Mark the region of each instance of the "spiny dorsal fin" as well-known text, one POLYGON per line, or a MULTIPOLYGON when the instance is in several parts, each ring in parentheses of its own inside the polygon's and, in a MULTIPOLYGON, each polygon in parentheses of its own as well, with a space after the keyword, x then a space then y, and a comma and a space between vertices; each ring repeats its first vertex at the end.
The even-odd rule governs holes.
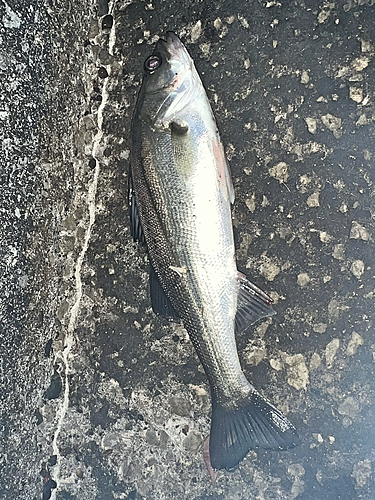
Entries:
POLYGON ((130 227, 131 233, 133 240, 141 243, 145 243, 145 238, 142 227, 137 207, 135 193, 133 187, 133 183, 131 174, 129 171, 128 182, 128 201, 129 205, 130 227))

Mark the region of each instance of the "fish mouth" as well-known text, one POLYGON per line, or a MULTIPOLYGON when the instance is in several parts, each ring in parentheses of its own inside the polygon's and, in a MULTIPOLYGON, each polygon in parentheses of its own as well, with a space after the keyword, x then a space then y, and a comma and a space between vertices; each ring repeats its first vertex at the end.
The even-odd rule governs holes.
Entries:
POLYGON ((171 31, 166 31, 165 39, 161 38, 158 41, 155 47, 154 54, 161 52, 166 54, 168 60, 175 59, 185 60, 192 61, 186 50, 184 46, 179 38, 175 33, 171 31))
POLYGON ((193 61, 179 37, 173 31, 167 31, 164 39, 160 38, 156 44, 154 51, 154 55, 162 55, 170 68, 175 74, 177 77, 177 74, 185 73, 192 70, 194 66, 193 61))

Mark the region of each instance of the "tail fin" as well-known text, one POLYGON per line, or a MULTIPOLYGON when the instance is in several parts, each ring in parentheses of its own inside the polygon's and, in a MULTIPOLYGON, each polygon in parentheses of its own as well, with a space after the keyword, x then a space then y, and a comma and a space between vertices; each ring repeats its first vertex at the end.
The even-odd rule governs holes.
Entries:
POLYGON ((237 406, 226 408, 213 398, 212 403, 212 416, 209 448, 211 464, 213 469, 234 469, 252 448, 257 448, 283 450, 296 446, 299 442, 299 438, 295 428, 282 413, 269 403, 264 400, 257 392, 251 392, 247 398, 240 402, 237 406))

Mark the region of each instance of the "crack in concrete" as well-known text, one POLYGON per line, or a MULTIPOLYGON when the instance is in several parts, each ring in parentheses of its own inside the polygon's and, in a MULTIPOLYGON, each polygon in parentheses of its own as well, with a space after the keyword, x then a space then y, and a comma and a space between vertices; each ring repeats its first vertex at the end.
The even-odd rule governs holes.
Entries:
MULTIPOLYGON (((97 124, 98 130, 93 140, 92 155, 96 162, 93 179, 88 189, 87 198, 87 202, 89 214, 89 223, 85 235, 83 246, 76 262, 75 271, 75 278, 76 294, 75 301, 71 309, 64 348, 62 352, 57 353, 55 361, 59 358, 62 360, 65 372, 64 389, 64 396, 61 404, 57 412, 58 420, 57 426, 54 435, 52 445, 53 455, 56 455, 56 464, 53 469, 51 476, 57 483, 57 487, 51 493, 51 500, 55 500, 59 487, 65 482, 60 478, 61 470, 61 457, 58 439, 63 426, 66 415, 69 405, 69 399, 70 389, 69 385, 70 361, 75 340, 75 327, 79 313, 80 305, 83 293, 82 291, 81 268, 89 246, 93 226, 95 222, 96 208, 95 206, 98 181, 100 170, 100 164, 98 158, 103 135, 102 125, 103 123, 103 111, 108 101, 109 95, 107 88, 108 84, 108 79, 103 83, 102 94, 102 100, 97 113, 97 124)), ((115 22, 113 22, 109 38, 109 52, 112 56, 115 43, 115 22)), ((113 14, 115 2, 109 2, 109 14, 113 14)), ((110 75, 110 67, 107 65, 108 71, 110 75)))

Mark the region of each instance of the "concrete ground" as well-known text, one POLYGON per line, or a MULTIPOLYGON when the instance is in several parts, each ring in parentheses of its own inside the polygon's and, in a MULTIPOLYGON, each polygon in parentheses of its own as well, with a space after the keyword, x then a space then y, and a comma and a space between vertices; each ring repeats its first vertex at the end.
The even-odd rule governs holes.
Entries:
POLYGON ((58 0, 2 0, 0 7, 0 131, 2 146, 0 178, 0 429, 0 499, 113 500, 225 500, 371 500, 375 497, 374 470, 375 450, 374 336, 375 264, 375 107, 375 8, 372 0, 221 1, 118 0, 114 3, 58 0), (127 199, 131 117, 143 72, 143 61, 166 30, 175 30, 193 56, 215 113, 232 170, 236 195, 233 216, 239 270, 274 298, 277 315, 259 324, 238 338, 239 355, 246 375, 260 391, 282 409, 299 429, 303 444, 288 452, 252 451, 235 472, 221 472, 214 488, 202 462, 202 441, 209 432, 210 404, 207 381, 184 329, 154 316, 149 302, 147 254, 130 238, 127 199))

